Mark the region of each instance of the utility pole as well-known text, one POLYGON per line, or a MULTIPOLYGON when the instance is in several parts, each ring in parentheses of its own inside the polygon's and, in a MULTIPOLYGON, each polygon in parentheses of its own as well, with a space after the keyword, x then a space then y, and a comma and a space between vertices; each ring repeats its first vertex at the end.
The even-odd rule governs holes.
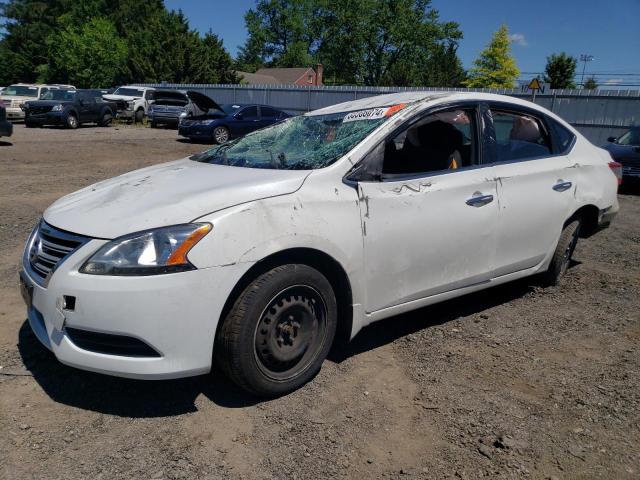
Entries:
POLYGON ((583 62, 583 67, 580 84, 582 89, 584 89, 584 76, 587 62, 593 61, 594 60, 594 56, 589 54, 581 54, 580 57, 580 61, 583 62))

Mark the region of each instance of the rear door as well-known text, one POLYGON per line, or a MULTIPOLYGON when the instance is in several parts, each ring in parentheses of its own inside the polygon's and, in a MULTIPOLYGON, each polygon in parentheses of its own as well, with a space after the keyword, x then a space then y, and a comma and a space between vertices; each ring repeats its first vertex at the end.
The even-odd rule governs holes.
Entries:
POLYGON ((357 186, 359 190, 367 288, 366 312, 373 312, 486 281, 490 278, 498 216, 498 202, 496 184, 490 166, 483 168, 479 165, 480 149, 479 116, 474 104, 466 104, 422 116, 378 145, 363 161, 362 171, 371 172, 359 179, 357 186))
POLYGON ((78 102, 79 120, 81 123, 86 122, 93 122, 97 121, 97 115, 95 102, 93 92, 78 92, 77 95, 78 102))
POLYGON ((278 119, 280 112, 268 106, 260 106, 260 126, 263 127, 270 125, 278 121, 278 119))
POLYGON ((535 111, 506 104, 497 103, 489 105, 495 141, 495 147, 490 155, 498 185, 498 193, 500 200, 500 212, 493 278, 539 265, 555 247, 564 224, 572 212, 574 195, 576 187, 576 169, 571 167, 569 159, 553 141, 553 132, 544 116, 535 111))

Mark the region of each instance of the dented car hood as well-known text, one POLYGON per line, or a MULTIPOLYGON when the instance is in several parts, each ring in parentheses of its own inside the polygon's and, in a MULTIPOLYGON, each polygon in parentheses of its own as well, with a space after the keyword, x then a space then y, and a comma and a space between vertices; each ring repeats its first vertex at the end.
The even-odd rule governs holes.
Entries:
POLYGON ((134 171, 90 186, 61 198, 44 211, 44 220, 55 227, 71 232, 92 237, 110 239, 123 235, 147 229, 190 222, 208 213, 255 200, 292 193, 299 189, 309 172, 305 171, 243 168, 201 163, 187 159, 183 159, 134 171))

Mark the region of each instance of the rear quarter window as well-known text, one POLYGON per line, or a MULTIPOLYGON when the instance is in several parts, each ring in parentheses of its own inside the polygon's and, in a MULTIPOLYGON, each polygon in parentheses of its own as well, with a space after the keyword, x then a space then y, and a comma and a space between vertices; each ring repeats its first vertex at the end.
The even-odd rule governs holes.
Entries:
POLYGON ((575 135, 565 127, 555 120, 547 119, 548 124, 552 130, 553 138, 553 153, 557 155, 562 155, 567 154, 571 151, 576 139, 575 135))

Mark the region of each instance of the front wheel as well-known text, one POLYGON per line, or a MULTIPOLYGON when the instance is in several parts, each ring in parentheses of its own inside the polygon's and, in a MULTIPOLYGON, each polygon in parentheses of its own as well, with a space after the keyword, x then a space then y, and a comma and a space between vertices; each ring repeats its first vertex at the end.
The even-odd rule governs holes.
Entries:
POLYGON ((229 378, 245 390, 261 396, 274 397, 293 391, 310 380, 319 370, 329 351, 335 335, 337 320, 337 308, 335 296, 330 283, 319 271, 306 265, 290 264, 277 267, 259 276, 245 288, 229 312, 217 335, 214 352, 217 363, 229 378))
POLYGON ((562 231, 548 270, 542 276, 543 283, 550 286, 555 286, 559 285, 571 262, 572 256, 578 241, 581 223, 579 219, 575 219, 566 225, 562 231))
POLYGON ((77 117, 73 114, 69 114, 66 120, 66 124, 67 128, 72 129, 77 129, 79 124, 77 117))
POLYGON ((136 123, 142 123, 144 119, 144 111, 145 110, 139 109, 135 112, 134 121, 136 123))
POLYGON ((214 129, 213 134, 213 139, 215 143, 219 144, 223 144, 227 142, 229 140, 230 136, 229 130, 225 127, 223 126, 219 126, 214 129))

